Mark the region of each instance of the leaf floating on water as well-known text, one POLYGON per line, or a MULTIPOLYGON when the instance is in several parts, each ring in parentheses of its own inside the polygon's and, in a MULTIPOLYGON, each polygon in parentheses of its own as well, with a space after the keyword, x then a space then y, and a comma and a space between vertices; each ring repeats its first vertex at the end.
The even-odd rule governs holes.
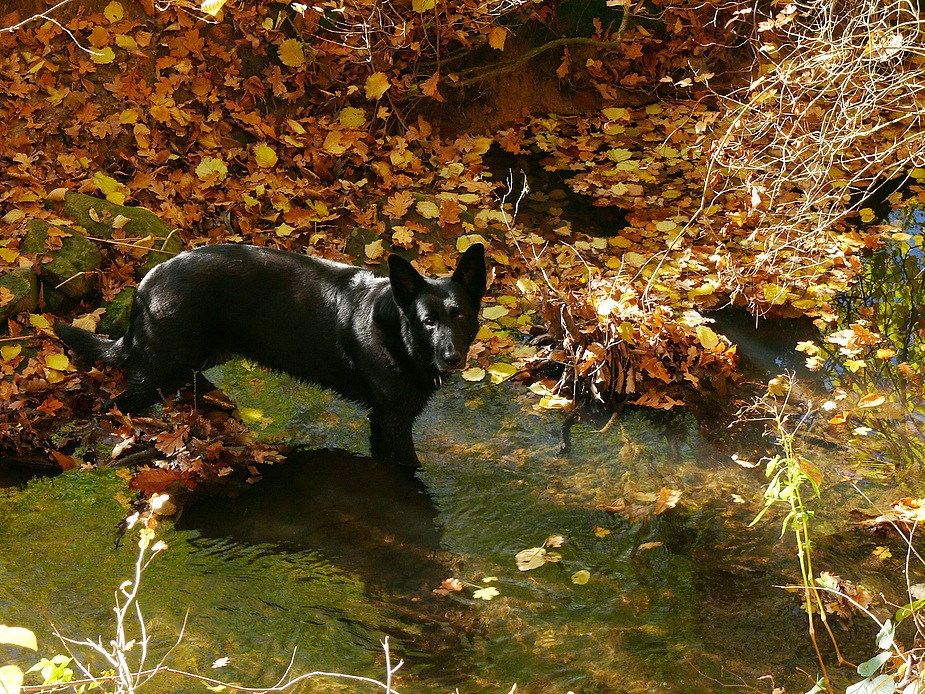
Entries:
POLYGON ((525 571, 532 570, 544 565, 547 561, 546 554, 546 549, 543 547, 535 547, 522 550, 515 555, 515 560, 517 567, 520 571, 525 571))
POLYGON ((657 548, 663 546, 663 543, 659 541, 649 542, 640 544, 637 549, 640 551, 644 551, 657 548))
POLYGON ((501 594, 496 587, 491 586, 483 588, 477 590, 473 593, 473 597, 477 599, 489 601, 501 594))
POLYGON ((591 575, 589 571, 585 570, 579 570, 572 575, 571 578, 572 583, 579 585, 586 585, 589 581, 591 575))

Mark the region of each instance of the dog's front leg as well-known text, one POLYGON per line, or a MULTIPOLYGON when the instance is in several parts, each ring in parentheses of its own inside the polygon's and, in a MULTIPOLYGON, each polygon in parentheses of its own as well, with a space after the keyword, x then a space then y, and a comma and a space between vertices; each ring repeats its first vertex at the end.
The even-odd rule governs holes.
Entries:
POLYGON ((414 419, 413 415, 404 416, 394 413, 383 414, 374 410, 369 414, 371 452, 373 457, 406 466, 419 467, 420 463, 415 451, 412 432, 414 419))

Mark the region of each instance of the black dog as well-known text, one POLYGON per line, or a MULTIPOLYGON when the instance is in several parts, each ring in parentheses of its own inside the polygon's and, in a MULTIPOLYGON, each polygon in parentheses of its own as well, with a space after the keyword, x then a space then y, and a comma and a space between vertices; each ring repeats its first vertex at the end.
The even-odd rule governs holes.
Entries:
POLYGON ((412 438, 412 424, 441 383, 442 374, 461 367, 477 331, 480 303, 487 286, 484 246, 474 243, 460 259, 452 278, 432 280, 420 275, 407 260, 393 254, 389 259, 389 278, 378 276, 370 270, 266 248, 233 244, 206 246, 187 251, 153 268, 140 284, 132 304, 129 329, 123 338, 110 340, 71 326, 55 325, 55 333, 82 357, 128 369, 128 388, 114 400, 120 410, 130 412, 148 407, 191 381, 194 373, 235 354, 332 390, 370 410, 372 455, 412 466, 419 465, 412 438))

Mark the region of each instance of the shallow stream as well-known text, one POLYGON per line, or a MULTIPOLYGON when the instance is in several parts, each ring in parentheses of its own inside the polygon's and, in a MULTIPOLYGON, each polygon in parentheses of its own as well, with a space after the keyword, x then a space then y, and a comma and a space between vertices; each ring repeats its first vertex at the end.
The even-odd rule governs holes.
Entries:
MULTIPOLYGON (((418 423, 415 437, 424 467, 416 476, 365 458, 367 429, 362 413, 327 395, 239 366, 212 375, 246 410, 255 426, 326 450, 295 452, 236 497, 199 495, 160 536, 169 546, 145 573, 141 601, 151 642, 150 666, 175 642, 188 612, 188 620, 170 665, 250 686, 273 685, 292 663, 292 674, 321 670, 385 679, 384 637, 388 637, 392 662, 405 660, 393 685, 404 694, 420 692, 518 692, 718 692, 733 687, 769 693, 775 684, 793 692, 808 690, 819 672, 797 597, 779 587, 799 581, 791 538, 780 539, 780 517, 771 512, 757 527, 747 527, 760 509, 764 470, 739 466, 730 457, 741 448, 726 433, 727 421, 631 411, 601 433, 607 420, 590 416, 571 427, 571 451, 561 455, 562 415, 536 409, 536 398, 517 386, 453 383, 441 390, 418 423), (541 546, 551 535, 563 537, 556 561, 522 572, 514 562, 518 551, 541 546), (677 506, 654 515, 655 498, 664 487, 681 493, 677 506), (603 509, 620 499, 639 508, 634 521, 603 509), (451 576, 463 582, 463 591, 443 596, 432 592, 451 576), (484 587, 498 591, 490 601, 474 597, 484 587), (213 670, 212 663, 227 655, 230 664, 213 670)), ((117 549, 116 526, 127 512, 126 471, 95 470, 27 480, 10 476, 0 496, 0 622, 28 627, 39 635, 41 655, 63 652, 49 625, 74 638, 111 638, 113 591, 130 573, 137 553, 132 535, 117 549)), ((846 509, 869 506, 851 485, 856 484, 876 503, 888 504, 897 490, 879 486, 836 451, 806 450, 826 476, 822 502, 815 504, 815 566, 863 583, 896 603, 904 602, 903 548, 884 537, 864 535, 849 526, 846 509)), ((876 626, 861 619, 847 631, 833 624, 844 657, 859 663, 874 655, 876 626)), ((294 691, 377 691, 374 686, 323 678, 294 691)), ((200 684, 165 676, 152 682, 151 691, 202 691, 200 684)), ((851 668, 833 669, 835 683, 859 680, 851 668)), ((14 652, 5 662, 34 663, 31 653, 14 652)), ((829 663, 832 648, 819 638, 829 663)))

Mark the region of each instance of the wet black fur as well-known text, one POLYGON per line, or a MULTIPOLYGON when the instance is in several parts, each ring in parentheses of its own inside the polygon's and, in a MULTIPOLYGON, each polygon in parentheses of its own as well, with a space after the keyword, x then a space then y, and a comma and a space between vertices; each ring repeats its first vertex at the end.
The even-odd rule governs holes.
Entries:
POLYGON ((475 243, 461 257, 453 277, 433 280, 422 276, 403 257, 390 256, 388 278, 369 270, 277 250, 244 245, 226 244, 195 248, 153 268, 139 285, 131 310, 130 326, 125 336, 114 341, 68 325, 55 325, 56 334, 84 358, 128 369, 128 387, 114 402, 124 412, 143 410, 191 381, 194 373, 235 354, 332 390, 370 410, 372 455, 407 465, 419 465, 411 434, 414 421, 438 387, 443 374, 462 366, 478 328, 478 311, 487 284, 484 248, 475 243))

